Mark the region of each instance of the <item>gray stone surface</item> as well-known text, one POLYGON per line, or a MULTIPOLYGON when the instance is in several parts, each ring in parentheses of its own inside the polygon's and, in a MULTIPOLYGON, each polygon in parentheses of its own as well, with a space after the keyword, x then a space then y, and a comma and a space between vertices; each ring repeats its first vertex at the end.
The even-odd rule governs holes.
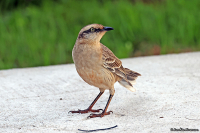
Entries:
MULTIPOLYGON (((86 119, 89 114, 68 114, 68 111, 87 108, 99 92, 98 88, 93 87, 84 82, 78 75, 73 64, 31 68, 2 70, 0 72, 0 132, 14 132, 12 133, 23 132, 53 133, 60 132, 80 132, 78 129, 88 130, 111 127, 117 125, 118 127, 110 130, 102 131, 98 131, 103 133, 110 132, 126 132, 130 133, 135 132, 170 132, 170 128, 181 128, 200 129, 200 52, 195 52, 191 53, 175 54, 165 55, 122 59, 123 66, 129 68, 142 74, 137 80, 135 87, 137 89, 134 93, 124 88, 117 83, 115 85, 116 92, 108 109, 113 111, 114 113, 108 116, 101 118, 86 119)), ((93 108, 100 108, 104 109, 110 92, 106 91, 93 108)))

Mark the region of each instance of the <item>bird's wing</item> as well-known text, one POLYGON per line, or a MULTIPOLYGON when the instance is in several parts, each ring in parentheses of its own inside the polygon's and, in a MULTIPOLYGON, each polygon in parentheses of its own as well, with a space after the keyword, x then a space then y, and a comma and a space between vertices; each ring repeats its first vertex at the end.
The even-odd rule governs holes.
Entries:
POLYGON ((111 50, 102 44, 101 45, 102 51, 103 67, 107 68, 109 70, 113 73, 114 73, 120 77, 124 79, 127 79, 123 66, 122 67, 122 62, 115 56, 111 50))
POLYGON ((122 78, 118 81, 122 86, 123 86, 133 92, 137 90, 131 85, 135 84, 135 80, 137 77, 138 76, 142 76, 138 73, 133 71, 128 69, 129 68, 123 68, 122 63, 113 53, 111 50, 102 44, 101 43, 102 53, 103 67, 107 68, 109 70, 113 73, 122 78))

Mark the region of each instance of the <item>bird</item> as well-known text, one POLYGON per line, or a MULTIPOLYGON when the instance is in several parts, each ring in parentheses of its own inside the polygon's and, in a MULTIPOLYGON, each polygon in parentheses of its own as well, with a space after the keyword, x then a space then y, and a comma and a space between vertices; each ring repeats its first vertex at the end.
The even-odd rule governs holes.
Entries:
POLYGON ((111 50, 101 43, 100 42, 101 39, 107 31, 115 30, 114 29, 114 28, 101 25, 102 24, 89 24, 81 29, 79 33, 76 41, 72 51, 72 56, 77 72, 82 79, 87 83, 98 88, 100 92, 88 108, 84 110, 72 111, 68 111, 71 113, 82 113, 80 114, 91 112, 96 112, 89 115, 88 118, 102 117, 106 115, 110 115, 113 111, 107 111, 108 107, 115 92, 114 85, 117 81, 118 82, 123 86, 134 93, 135 89, 133 86, 136 82, 137 77, 142 75, 137 72, 131 70, 122 66, 122 62, 117 58, 111 50), (104 109, 92 109, 94 105, 104 92, 105 90, 109 90, 110 95, 106 105, 104 109))

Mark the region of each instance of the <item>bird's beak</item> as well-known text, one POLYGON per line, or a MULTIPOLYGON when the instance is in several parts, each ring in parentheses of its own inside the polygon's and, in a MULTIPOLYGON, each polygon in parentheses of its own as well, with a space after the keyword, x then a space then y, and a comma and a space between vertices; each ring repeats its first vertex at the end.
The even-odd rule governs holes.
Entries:
POLYGON ((107 31, 114 30, 114 28, 110 27, 104 27, 104 29, 102 30, 107 31))

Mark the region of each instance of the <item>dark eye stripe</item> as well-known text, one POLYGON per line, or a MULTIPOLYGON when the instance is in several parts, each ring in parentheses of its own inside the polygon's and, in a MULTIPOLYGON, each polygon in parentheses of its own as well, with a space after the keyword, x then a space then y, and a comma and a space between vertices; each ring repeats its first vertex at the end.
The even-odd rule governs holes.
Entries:
POLYGON ((95 29, 95 33, 96 32, 102 31, 102 29, 95 29))
MULTIPOLYGON (((91 28, 87 30, 82 33, 90 33, 91 32, 91 28)), ((99 29, 93 28, 96 30, 93 32, 98 32, 103 30, 99 29)))
MULTIPOLYGON (((85 34, 91 33, 91 28, 87 30, 82 32, 79 36, 79 38, 82 38, 84 35, 85 34)), ((96 30, 93 32, 99 32, 103 30, 104 29, 97 28, 99 29, 93 28, 96 30)))

